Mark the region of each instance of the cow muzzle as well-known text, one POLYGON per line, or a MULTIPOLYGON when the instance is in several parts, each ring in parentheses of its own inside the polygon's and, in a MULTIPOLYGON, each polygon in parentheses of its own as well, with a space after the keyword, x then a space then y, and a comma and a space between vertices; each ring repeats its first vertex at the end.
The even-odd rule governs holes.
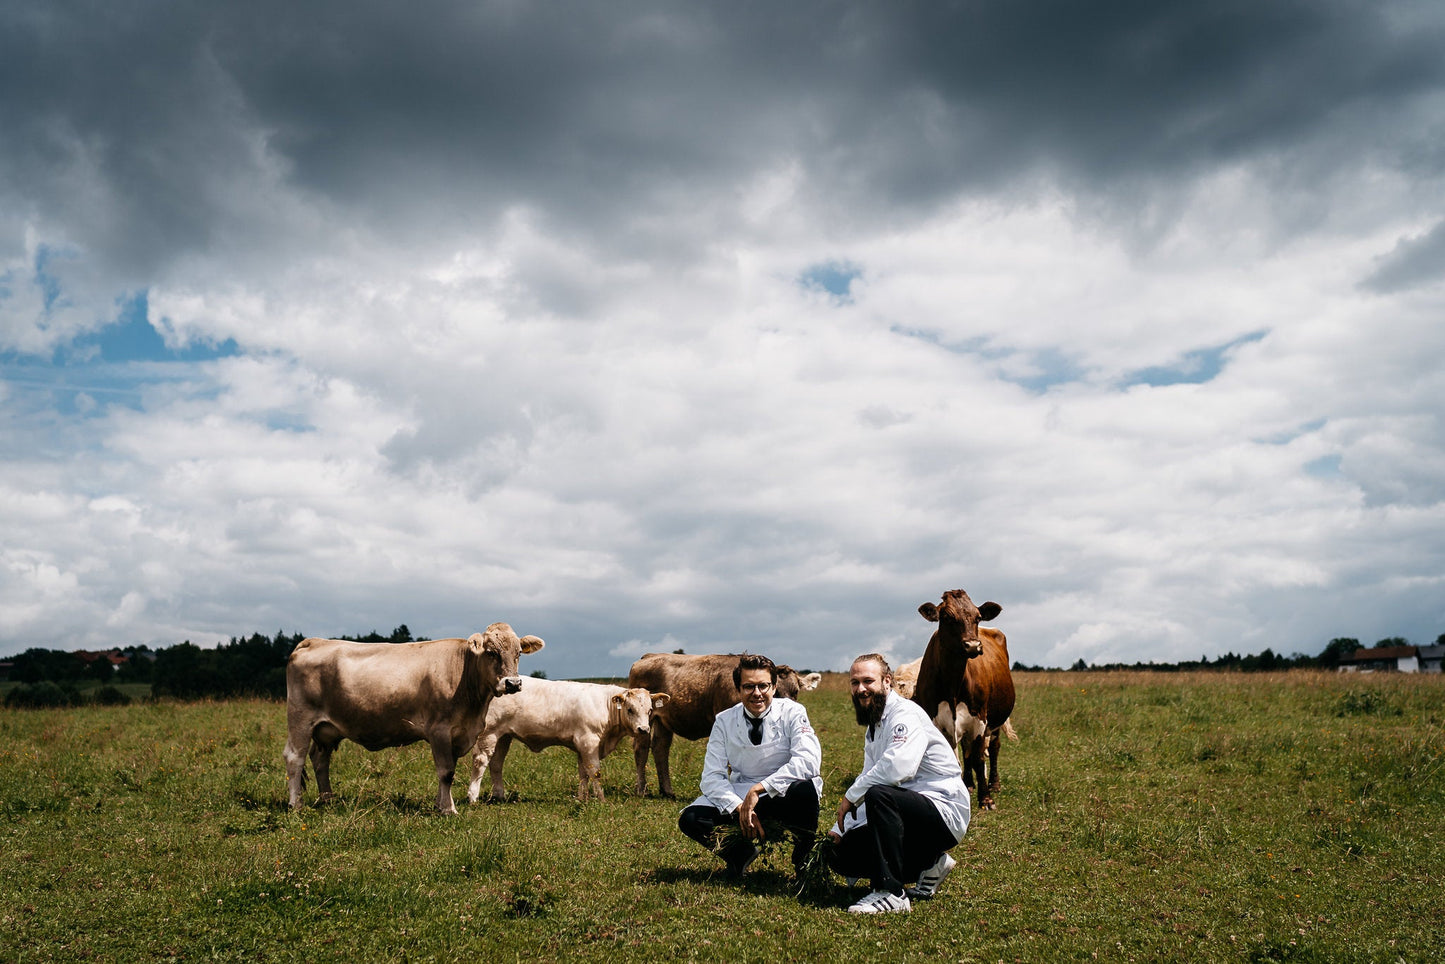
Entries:
POLYGON ((519 675, 512 677, 507 677, 501 680, 501 695, 506 695, 519 693, 522 688, 522 679, 519 675))

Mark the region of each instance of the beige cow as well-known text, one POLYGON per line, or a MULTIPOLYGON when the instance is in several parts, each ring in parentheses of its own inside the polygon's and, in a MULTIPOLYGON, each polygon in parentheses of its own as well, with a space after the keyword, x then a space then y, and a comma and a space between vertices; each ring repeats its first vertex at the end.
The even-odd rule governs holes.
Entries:
POLYGON ((539 651, 545 643, 535 636, 518 637, 509 625, 500 621, 466 639, 455 638, 398 644, 364 643, 318 638, 304 639, 292 652, 287 665, 287 741, 284 753, 292 809, 301 809, 305 778, 305 762, 309 753, 322 803, 333 798, 328 772, 331 754, 343 739, 349 739, 372 751, 424 741, 430 745, 438 779, 437 809, 444 814, 456 814, 451 790, 457 760, 473 745, 484 724, 492 698, 523 687, 518 672, 519 656, 539 651))
POLYGON ((624 738, 645 739, 649 732, 652 712, 669 701, 667 693, 652 694, 644 689, 585 682, 536 679, 527 681, 523 691, 494 699, 488 711, 485 728, 476 743, 468 800, 473 803, 479 801, 483 767, 488 768, 492 779, 491 798, 503 799, 503 765, 513 739, 518 740, 534 753, 552 746, 568 746, 578 757, 578 801, 587 801, 590 787, 598 800, 605 798, 600 778, 600 764, 624 738))
POLYGON ((911 699, 917 684, 918 674, 922 661, 922 657, 919 658, 898 667, 893 673, 893 689, 904 698, 911 699))

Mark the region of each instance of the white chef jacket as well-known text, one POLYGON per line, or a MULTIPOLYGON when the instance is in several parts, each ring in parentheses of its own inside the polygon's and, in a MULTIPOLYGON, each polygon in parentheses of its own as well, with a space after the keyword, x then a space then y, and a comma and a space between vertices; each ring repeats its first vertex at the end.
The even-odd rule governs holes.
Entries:
POLYGON ((929 798, 956 839, 961 842, 970 819, 970 797, 954 750, 925 711, 915 703, 890 691, 887 695, 884 711, 871 740, 865 728, 863 771, 844 794, 846 798, 858 806, 856 811, 844 818, 844 829, 834 825, 831 832, 839 835, 867 823, 866 806, 862 801, 868 789, 876 785, 892 785, 917 792, 929 798))
POLYGON ((793 782, 810 779, 821 798, 821 747, 802 704, 787 698, 775 698, 762 718, 764 722, 761 743, 753 746, 749 736, 748 715, 744 704, 738 703, 717 715, 708 741, 701 779, 702 795, 692 805, 710 805, 725 813, 735 810, 753 785, 761 782, 769 796, 782 796, 793 782))

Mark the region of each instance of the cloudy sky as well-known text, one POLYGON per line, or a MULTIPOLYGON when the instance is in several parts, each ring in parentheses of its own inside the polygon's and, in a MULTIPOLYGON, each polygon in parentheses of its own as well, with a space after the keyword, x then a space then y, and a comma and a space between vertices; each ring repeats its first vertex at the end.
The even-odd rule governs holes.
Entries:
POLYGON ((954 587, 1000 603, 1013 657, 1028 664, 1183 659, 1262 651, 1317 653, 1331 637, 1435 639, 1445 625, 1445 8, 1434 2, 652 2, 12 2, 0 6, 0 651, 215 641, 250 632, 470 634, 499 619, 549 642, 528 664, 556 676, 620 674, 645 650, 762 651, 799 666, 840 670, 860 651, 919 656, 931 630, 915 609, 954 587))

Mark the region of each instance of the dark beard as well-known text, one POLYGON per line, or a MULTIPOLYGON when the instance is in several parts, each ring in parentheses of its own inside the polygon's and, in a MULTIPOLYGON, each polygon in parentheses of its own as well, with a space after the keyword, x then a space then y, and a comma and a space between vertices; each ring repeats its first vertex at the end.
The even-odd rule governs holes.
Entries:
POLYGON ((861 726, 867 726, 872 731, 881 720, 886 704, 886 694, 872 696, 870 706, 864 707, 857 696, 852 697, 857 723, 861 726))

